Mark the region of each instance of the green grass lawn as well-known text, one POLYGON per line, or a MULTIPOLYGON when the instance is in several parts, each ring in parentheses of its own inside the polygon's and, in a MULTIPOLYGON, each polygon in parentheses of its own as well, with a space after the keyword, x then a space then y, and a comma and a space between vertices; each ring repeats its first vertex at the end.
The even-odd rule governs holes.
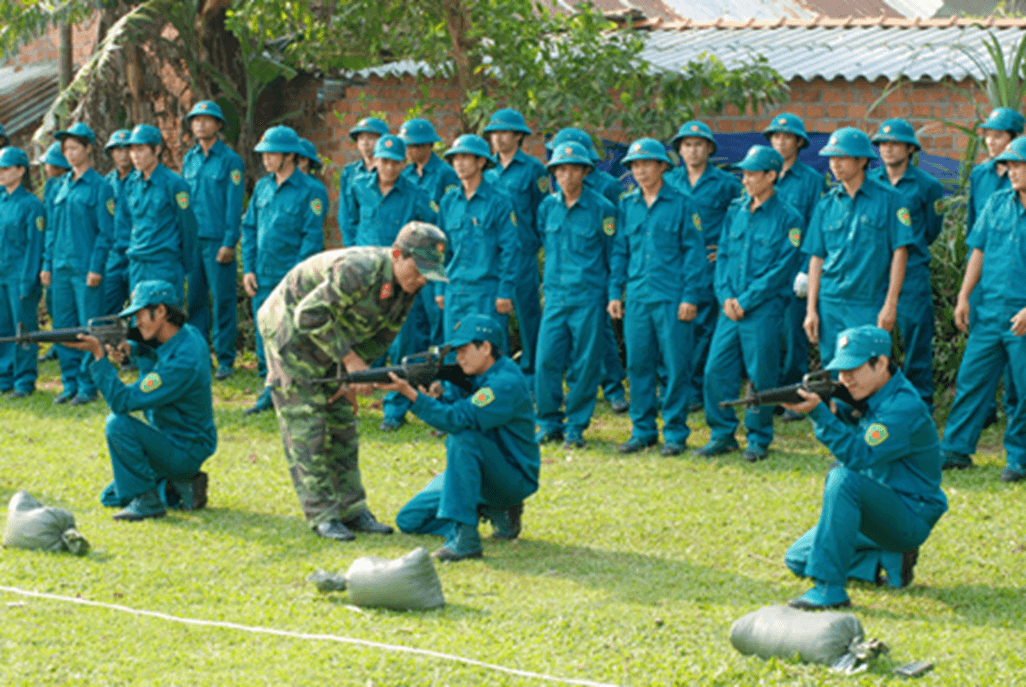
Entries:
MULTIPOLYGON (((786 547, 816 521, 829 454, 811 437, 811 424, 781 425, 767 461, 751 466, 735 454, 717 460, 661 457, 656 450, 623 457, 614 448, 629 435, 629 421, 601 404, 583 451, 544 447, 540 491, 526 503, 523 535, 515 542, 486 542, 484 559, 437 566, 448 605, 436 611, 407 613, 351 608, 344 593, 321 594, 304 579, 317 569, 344 572, 356 557, 397 557, 419 546, 437 548, 440 538, 397 534, 341 544, 314 537, 304 524, 287 472, 273 413, 246 419, 241 410, 254 401, 258 380, 250 370, 214 387, 220 449, 204 466, 210 476, 209 508, 136 524, 115 522, 97 497, 110 478, 102 402, 80 408, 54 407, 56 363, 42 366, 41 390, 26 401, 0 397, 0 508, 21 488, 47 504, 69 508, 94 548, 86 558, 9 549, 0 553, 0 585, 186 617, 313 634, 328 634, 425 649, 553 676, 625 685, 888 684, 904 680, 890 674, 895 666, 921 658, 937 665, 921 684, 1008 685, 1025 682, 1026 598, 1026 526, 1022 519, 1024 486, 1001 484, 1000 428, 985 432, 976 469, 944 475, 951 508, 922 550, 915 583, 905 590, 852 585, 853 610, 869 633, 892 648, 859 677, 839 677, 823 667, 742 657, 729 645, 729 625, 744 613, 800 595, 810 583, 794 578, 782 563, 786 547)), ((0 684, 286 685, 521 685, 537 681, 441 659, 327 641, 270 636, 217 627, 193 626, 112 610, 0 592, 0 684)), ((360 411, 361 465, 371 508, 385 523, 445 465, 444 447, 417 419, 395 434, 378 434, 381 413, 366 406, 360 411)), ((701 413, 691 419, 693 448, 709 439, 701 413)))

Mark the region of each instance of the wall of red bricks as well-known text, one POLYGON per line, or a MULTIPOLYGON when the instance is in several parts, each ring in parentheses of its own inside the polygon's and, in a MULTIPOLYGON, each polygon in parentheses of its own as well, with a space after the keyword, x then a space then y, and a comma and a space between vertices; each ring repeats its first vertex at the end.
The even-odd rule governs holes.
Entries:
MULTIPOLYGON (((48 33, 23 47, 10 63, 16 66, 23 66, 39 62, 54 61, 58 59, 60 40, 58 30, 54 27, 48 33)), ((72 28, 72 60, 75 68, 80 67, 92 54, 95 44, 99 23, 99 15, 95 14, 92 18, 72 28)))

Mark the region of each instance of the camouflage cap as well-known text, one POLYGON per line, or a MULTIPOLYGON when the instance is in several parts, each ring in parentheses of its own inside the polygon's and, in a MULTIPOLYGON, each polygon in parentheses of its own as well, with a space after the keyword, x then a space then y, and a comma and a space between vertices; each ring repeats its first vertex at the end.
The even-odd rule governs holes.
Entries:
POLYGON ((162 304, 178 306, 178 298, 173 286, 168 282, 161 280, 147 280, 138 283, 132 293, 130 306, 119 313, 119 317, 127 317, 133 315, 141 309, 162 304))
POLYGON ((405 225, 399 233, 393 245, 412 256, 421 274, 431 281, 448 282, 445 272, 444 263, 447 241, 445 234, 435 225, 418 221, 411 221, 405 225))

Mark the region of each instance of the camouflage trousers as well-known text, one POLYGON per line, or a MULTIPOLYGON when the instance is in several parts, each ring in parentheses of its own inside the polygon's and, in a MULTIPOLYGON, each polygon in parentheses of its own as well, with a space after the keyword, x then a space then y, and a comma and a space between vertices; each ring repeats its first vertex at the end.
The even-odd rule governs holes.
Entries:
MULTIPOLYGON (((358 462, 358 438, 354 413, 348 401, 343 398, 329 406, 326 401, 335 390, 335 385, 308 385, 298 382, 284 388, 271 387, 273 403, 281 432, 290 475, 305 517, 312 528, 331 519, 349 520, 367 510, 366 493, 363 487, 358 462)), ((269 360, 269 365, 281 364, 281 360, 269 360)))

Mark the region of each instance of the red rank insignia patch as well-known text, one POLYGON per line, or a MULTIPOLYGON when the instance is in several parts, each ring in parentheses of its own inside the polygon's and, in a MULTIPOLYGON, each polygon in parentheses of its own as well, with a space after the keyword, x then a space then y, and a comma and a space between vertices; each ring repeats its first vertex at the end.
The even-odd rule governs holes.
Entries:
POLYGON ((383 300, 389 298, 392 293, 392 282, 387 282, 382 285, 379 297, 379 299, 383 300))

